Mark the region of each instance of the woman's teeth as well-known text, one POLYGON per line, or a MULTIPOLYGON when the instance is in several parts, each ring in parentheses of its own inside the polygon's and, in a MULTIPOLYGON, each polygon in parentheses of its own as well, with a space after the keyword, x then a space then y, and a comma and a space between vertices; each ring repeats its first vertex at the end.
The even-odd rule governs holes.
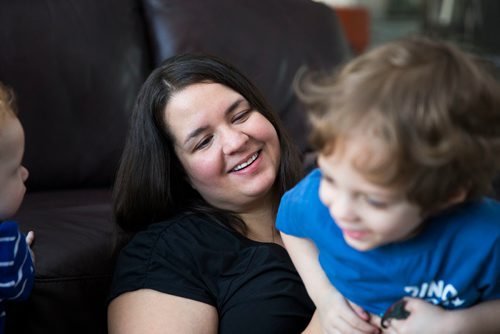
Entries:
POLYGON ((259 152, 258 152, 253 155, 245 162, 236 166, 233 170, 234 171, 238 171, 246 167, 252 163, 256 160, 259 154, 259 152))

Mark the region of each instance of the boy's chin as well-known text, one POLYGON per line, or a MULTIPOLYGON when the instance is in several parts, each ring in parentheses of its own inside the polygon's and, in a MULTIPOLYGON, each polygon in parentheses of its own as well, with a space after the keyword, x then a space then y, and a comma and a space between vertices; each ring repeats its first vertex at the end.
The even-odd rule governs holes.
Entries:
POLYGON ((379 247, 379 245, 367 241, 361 240, 352 239, 348 237, 344 236, 344 239, 347 244, 354 249, 361 252, 369 251, 379 247))

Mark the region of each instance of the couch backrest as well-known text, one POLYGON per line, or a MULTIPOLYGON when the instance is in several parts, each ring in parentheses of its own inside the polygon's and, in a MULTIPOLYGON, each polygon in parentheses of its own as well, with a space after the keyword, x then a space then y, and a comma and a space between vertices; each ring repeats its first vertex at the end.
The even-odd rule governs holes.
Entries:
POLYGON ((325 5, 307 0, 143 0, 145 14, 147 19, 155 64, 174 54, 186 52, 207 52, 224 58, 238 67, 259 87, 285 123, 302 151, 307 151, 307 122, 303 107, 296 101, 291 85, 294 76, 299 67, 306 65, 312 69, 328 69, 348 58, 348 49, 346 41, 334 11, 325 5))
POLYGON ((128 127, 127 121, 139 88, 153 67, 169 56, 185 52, 208 52, 224 58, 233 63, 258 85, 282 118, 302 151, 307 151, 307 122, 303 108, 296 100, 290 84, 299 66, 306 65, 315 69, 332 67, 347 58, 348 48, 333 9, 309 0, 79 0, 75 1, 57 0, 46 1, 28 0, 0 1, 0 80, 13 87, 17 94, 21 121, 25 128, 26 140, 25 165, 30 171, 28 186, 29 191, 76 188, 107 187, 112 184, 128 127))
POLYGON ((109 186, 112 182, 126 132, 128 115, 138 90, 150 69, 143 18, 138 0, 84 0, 76 1, 56 0, 52 1, 24 0, 0 1, 0 80, 13 87, 18 96, 19 116, 25 129, 26 139, 25 164, 30 171, 28 190, 39 190, 109 186))

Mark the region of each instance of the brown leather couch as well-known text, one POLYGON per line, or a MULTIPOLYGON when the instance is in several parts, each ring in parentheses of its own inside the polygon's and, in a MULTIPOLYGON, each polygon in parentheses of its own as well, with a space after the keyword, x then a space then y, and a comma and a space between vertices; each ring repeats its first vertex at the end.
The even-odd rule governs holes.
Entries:
POLYGON ((106 333, 106 298, 115 257, 124 239, 113 224, 110 206, 110 191, 127 130, 128 117, 140 85, 152 69, 168 56, 184 52, 206 52, 221 56, 233 63, 258 84, 285 122, 302 151, 307 154, 307 124, 305 116, 291 89, 291 81, 298 68, 304 65, 317 69, 328 69, 349 57, 348 48, 333 9, 308 0, 32 0, 0 0, 0 80, 14 88, 18 96, 19 116, 26 132, 25 166, 29 169, 28 193, 17 217, 23 231, 35 230, 36 281, 30 298, 24 302, 10 302, 7 310, 6 333, 106 333))

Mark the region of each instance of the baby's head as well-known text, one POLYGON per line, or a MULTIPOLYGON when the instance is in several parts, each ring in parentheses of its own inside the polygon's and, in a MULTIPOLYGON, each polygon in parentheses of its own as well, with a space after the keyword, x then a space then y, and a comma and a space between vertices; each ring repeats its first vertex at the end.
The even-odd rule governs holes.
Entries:
POLYGON ((24 183, 28 176, 28 170, 20 164, 24 153, 24 134, 23 129, 16 115, 16 108, 14 98, 12 91, 0 83, 0 221, 12 217, 18 209, 23 199, 26 189, 24 183))
MULTIPOLYGON (((340 190, 351 189, 351 194, 373 211, 365 211, 367 219, 373 220, 379 217, 389 221, 394 218, 394 225, 384 225, 387 230, 376 245, 401 240, 416 232, 424 218, 458 202, 480 198, 489 191, 493 179, 500 167, 500 90, 497 81, 485 73, 472 58, 451 44, 420 38, 408 38, 380 46, 353 60, 333 75, 320 77, 304 77, 297 86, 299 95, 309 105, 313 127, 312 142, 319 151, 319 163, 324 175, 319 194, 337 222, 356 218, 356 212, 347 210, 352 202, 341 202, 347 199, 340 190), (344 213, 334 208, 343 203, 344 213), (391 236, 392 229, 399 229, 400 233, 391 236)), ((364 234, 349 222, 343 222, 353 239, 361 240, 364 234)))

